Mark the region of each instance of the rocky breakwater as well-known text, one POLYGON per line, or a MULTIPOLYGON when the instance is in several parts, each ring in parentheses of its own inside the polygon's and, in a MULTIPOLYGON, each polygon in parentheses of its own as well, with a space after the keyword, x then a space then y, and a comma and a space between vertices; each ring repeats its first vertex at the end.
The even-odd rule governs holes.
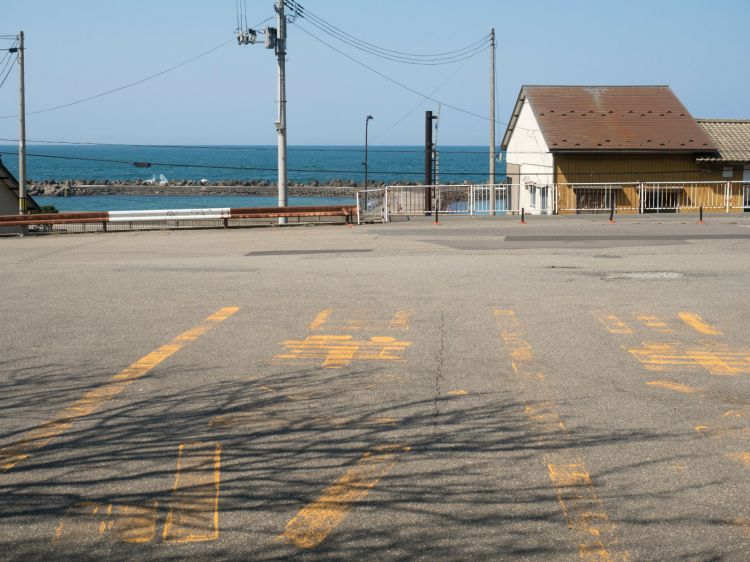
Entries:
MULTIPOLYGON (((220 181, 204 184, 199 181, 185 180, 170 181, 167 185, 142 181, 114 180, 84 180, 49 181, 29 182, 28 191, 30 195, 57 197, 99 195, 240 195, 273 196, 277 195, 277 186, 271 182, 260 180, 236 181, 220 181)), ((289 195, 316 197, 354 196, 355 191, 362 188, 357 182, 345 180, 333 180, 325 182, 314 181, 303 183, 289 182, 289 195)), ((370 183, 370 189, 383 186, 383 184, 370 183)))

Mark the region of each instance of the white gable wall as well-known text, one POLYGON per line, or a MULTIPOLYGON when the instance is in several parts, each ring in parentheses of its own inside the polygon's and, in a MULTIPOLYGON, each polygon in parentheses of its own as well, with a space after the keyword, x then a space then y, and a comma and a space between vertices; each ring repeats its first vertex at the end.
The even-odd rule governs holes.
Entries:
POLYGON ((552 188, 542 188, 554 182, 553 165, 553 156, 550 152, 528 99, 525 99, 514 129, 509 140, 506 152, 506 160, 508 164, 517 164, 520 168, 520 179, 521 185, 518 201, 513 203, 513 207, 517 210, 522 208, 531 213, 549 213, 553 211, 554 205, 552 188))

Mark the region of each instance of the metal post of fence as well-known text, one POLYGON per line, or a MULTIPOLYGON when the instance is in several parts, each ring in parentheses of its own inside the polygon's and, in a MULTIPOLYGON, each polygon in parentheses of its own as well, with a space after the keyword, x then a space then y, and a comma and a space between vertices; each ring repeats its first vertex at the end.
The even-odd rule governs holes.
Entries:
POLYGON ((727 180, 725 190, 726 212, 728 213, 730 212, 731 202, 731 182, 727 180))
POLYGON ((383 217, 384 223, 388 223, 389 221, 389 210, 388 191, 388 187, 386 186, 384 190, 384 210, 383 217))
POLYGON ((645 210, 645 186, 644 182, 639 182, 640 205, 640 214, 644 214, 645 210))
POLYGON ((356 195, 357 216, 357 224, 359 225, 361 224, 360 209, 360 199, 359 192, 357 192, 356 195))
POLYGON ((475 186, 470 184, 469 189, 469 195, 468 199, 469 209, 469 214, 472 215, 474 214, 474 209, 475 205, 474 201, 475 193, 475 186))
POLYGON ((439 225, 440 198, 440 188, 439 186, 435 186, 435 216, 434 225, 439 225))

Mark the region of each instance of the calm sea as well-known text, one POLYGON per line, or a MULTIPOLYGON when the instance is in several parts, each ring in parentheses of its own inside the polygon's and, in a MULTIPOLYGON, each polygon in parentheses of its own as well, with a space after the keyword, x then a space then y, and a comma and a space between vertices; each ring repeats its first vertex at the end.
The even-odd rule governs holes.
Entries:
MULTIPOLYGON (((27 149, 28 176, 32 181, 73 179, 99 183, 104 180, 138 180, 163 175, 170 180, 208 180, 212 182, 223 181, 264 180, 274 182, 276 178, 277 155, 275 146, 152 147, 117 145, 42 145, 30 144, 27 149), (135 167, 134 162, 149 162, 149 168, 135 167)), ((324 182, 335 180, 362 183, 364 178, 364 151, 362 146, 290 146, 288 156, 289 180, 297 183, 324 182)), ((166 208, 272 206, 276 204, 275 198, 242 196, 112 196, 61 198, 37 198, 40 204, 52 204, 61 210, 104 210, 166 208)), ((424 174, 424 149, 417 146, 376 146, 369 149, 369 180, 375 182, 397 183, 406 181, 421 182, 424 174)), ((486 182, 488 170, 488 147, 468 146, 439 148, 439 180, 445 183, 486 182)), ((17 146, 0 145, 0 156, 11 171, 17 175, 17 146)), ((316 203, 346 201, 350 198, 314 198, 316 203)), ((292 204, 312 204, 308 198, 290 198, 292 204)), ((497 167, 498 177, 503 177, 506 164, 502 160, 497 167)))

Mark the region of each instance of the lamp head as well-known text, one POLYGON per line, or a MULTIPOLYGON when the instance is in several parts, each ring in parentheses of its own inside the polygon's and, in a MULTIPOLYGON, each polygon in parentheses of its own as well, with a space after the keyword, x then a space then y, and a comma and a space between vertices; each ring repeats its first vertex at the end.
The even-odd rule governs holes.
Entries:
POLYGON ((374 119, 372 115, 367 115, 366 120, 367 121, 372 120, 374 119))

